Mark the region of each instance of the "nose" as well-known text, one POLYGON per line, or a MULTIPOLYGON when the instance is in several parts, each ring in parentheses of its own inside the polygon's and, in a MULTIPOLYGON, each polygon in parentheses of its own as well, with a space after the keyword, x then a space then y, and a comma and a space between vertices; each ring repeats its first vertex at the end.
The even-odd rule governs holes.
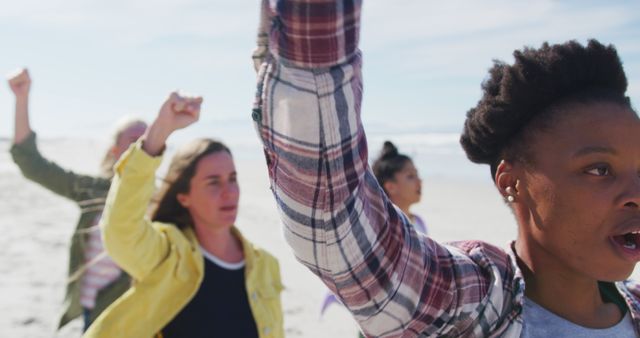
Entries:
POLYGON ((640 173, 633 176, 629 183, 626 187, 624 198, 624 207, 629 209, 640 210, 640 173))
POLYGON ((223 186, 222 192, 222 196, 225 198, 234 197, 238 195, 239 193, 239 187, 237 183, 235 182, 226 182, 223 186))

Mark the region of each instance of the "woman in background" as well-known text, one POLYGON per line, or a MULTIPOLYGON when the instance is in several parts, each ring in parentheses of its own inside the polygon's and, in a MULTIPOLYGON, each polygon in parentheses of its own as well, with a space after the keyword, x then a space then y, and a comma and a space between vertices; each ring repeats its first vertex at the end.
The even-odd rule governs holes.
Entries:
MULTIPOLYGON (((372 166, 374 174, 379 184, 383 189, 391 201, 407 216, 418 232, 426 235, 428 234, 426 225, 422 218, 415 214, 410 212, 410 207, 420 201, 422 182, 412 160, 409 156, 400 153, 395 145, 389 141, 385 141, 382 149, 372 166)), ((334 294, 328 291, 325 296, 320 310, 321 316, 323 315, 330 305, 339 302, 334 294)))
POLYGON ((161 161, 166 140, 173 131, 186 127, 198 120, 202 99, 198 97, 183 97, 174 93, 164 103, 156 119, 142 138, 127 151, 115 166, 116 172, 103 218, 103 230, 105 245, 110 255, 134 280, 134 287, 109 307, 90 327, 84 337, 116 337, 125 331, 129 337, 207 337, 284 338, 283 317, 280 299, 281 283, 278 263, 276 259, 244 238, 235 226, 240 193, 235 166, 230 150, 222 143, 209 139, 197 139, 180 148, 172 160, 167 175, 157 197, 150 219, 144 216, 154 191, 155 172, 161 161))
POLYGON ((28 71, 23 69, 8 78, 9 85, 16 98, 15 115, 15 126, 13 144, 10 150, 14 160, 25 177, 39 184, 53 192, 74 201, 80 209, 81 214, 72 237, 70 246, 68 280, 64 303, 64 311, 59 322, 59 329, 75 318, 83 315, 85 329, 110 303, 121 295, 129 286, 130 280, 104 252, 99 229, 97 225, 101 215, 113 174, 111 168, 119 156, 127 149, 129 145, 143 134, 146 129, 145 122, 135 119, 127 119, 118 124, 112 144, 104 158, 101 168, 102 172, 100 176, 83 175, 65 169, 43 157, 37 148, 35 132, 30 127, 28 109, 31 81, 28 71))
POLYGON ((379 156, 372 165, 372 169, 379 184, 393 203, 400 208, 409 219, 410 223, 414 225, 418 231, 426 235, 427 231, 426 225, 422 218, 417 215, 410 212, 410 207, 420 201, 421 197, 422 182, 411 158, 404 154, 399 153, 397 147, 389 141, 385 141, 381 152, 379 156))

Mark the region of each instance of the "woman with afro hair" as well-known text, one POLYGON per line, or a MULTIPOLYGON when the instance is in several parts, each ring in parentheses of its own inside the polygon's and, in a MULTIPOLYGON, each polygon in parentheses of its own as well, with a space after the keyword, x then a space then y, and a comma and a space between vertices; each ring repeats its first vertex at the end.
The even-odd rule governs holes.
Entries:
POLYGON ((264 2, 258 44, 267 54, 259 72, 258 93, 253 116, 266 152, 268 170, 287 239, 296 256, 334 292, 358 322, 367 337, 634 337, 640 334, 640 287, 627 280, 640 258, 640 120, 626 95, 627 80, 615 47, 590 40, 586 46, 574 41, 516 51, 514 64, 496 62, 483 86, 483 97, 469 112, 460 141, 471 161, 488 164, 497 189, 513 213, 518 230, 516 239, 505 250, 477 240, 442 244, 418 233, 382 190, 367 163, 368 149, 360 114, 362 94, 362 57, 358 48, 361 1, 321 0, 264 2))

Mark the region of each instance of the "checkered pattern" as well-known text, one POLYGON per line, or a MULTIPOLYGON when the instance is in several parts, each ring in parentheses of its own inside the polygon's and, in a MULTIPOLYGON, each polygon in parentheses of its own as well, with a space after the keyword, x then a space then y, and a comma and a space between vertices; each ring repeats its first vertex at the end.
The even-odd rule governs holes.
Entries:
MULTIPOLYGON (((285 236, 297 258, 322 280, 341 300, 354 316, 368 337, 517 337, 521 334, 524 281, 513 254, 484 243, 475 241, 442 245, 418 233, 406 218, 385 196, 368 165, 367 143, 360 116, 362 92, 361 55, 357 47, 361 0, 287 0, 273 1, 264 0, 258 35, 258 48, 253 58, 264 61, 258 69, 258 85, 253 117, 260 138, 264 146, 272 188, 284 226, 285 236)), ((637 301, 622 283, 619 288, 627 298, 637 324, 637 301)))

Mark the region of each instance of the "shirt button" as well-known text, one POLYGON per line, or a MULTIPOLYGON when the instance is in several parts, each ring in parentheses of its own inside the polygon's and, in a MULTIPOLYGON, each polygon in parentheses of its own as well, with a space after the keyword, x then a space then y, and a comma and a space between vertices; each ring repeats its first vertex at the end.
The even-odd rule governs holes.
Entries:
POLYGON ((257 293, 254 291, 252 294, 252 300, 256 301, 257 299, 257 293))
POLYGON ((269 327, 265 327, 263 330, 264 334, 266 335, 270 333, 271 329, 269 327))
POLYGON ((257 122, 257 121, 261 120, 262 114, 260 113, 262 113, 260 108, 254 108, 251 115, 253 120, 257 122))

